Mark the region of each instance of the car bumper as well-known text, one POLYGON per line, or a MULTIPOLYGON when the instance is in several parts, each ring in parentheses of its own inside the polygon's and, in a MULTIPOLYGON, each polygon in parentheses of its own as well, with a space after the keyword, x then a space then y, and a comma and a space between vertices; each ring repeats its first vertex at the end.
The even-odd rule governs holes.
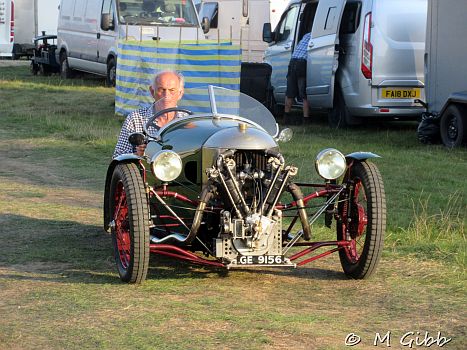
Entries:
POLYGON ((0 57, 12 57, 13 55, 12 50, 13 52, 13 43, 9 43, 5 44, 0 44, 0 57))
POLYGON ((350 115, 361 117, 384 117, 406 119, 412 119, 420 116, 423 112, 427 111, 422 107, 378 107, 371 106, 367 107, 349 108, 350 115))

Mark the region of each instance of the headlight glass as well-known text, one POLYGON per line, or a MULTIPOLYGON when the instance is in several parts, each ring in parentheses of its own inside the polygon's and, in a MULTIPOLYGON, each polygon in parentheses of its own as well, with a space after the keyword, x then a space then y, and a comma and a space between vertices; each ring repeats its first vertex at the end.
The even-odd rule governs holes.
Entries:
POLYGON ((344 155, 340 152, 338 150, 329 148, 322 151, 317 155, 315 163, 316 169, 319 175, 324 178, 330 180, 336 179, 343 175, 346 169, 346 161, 344 155))
POLYGON ((180 156, 176 153, 172 151, 167 150, 163 150, 153 155, 151 162, 151 169, 155 177, 163 182, 167 182, 172 181, 177 178, 180 174, 182 170, 182 162, 180 156))

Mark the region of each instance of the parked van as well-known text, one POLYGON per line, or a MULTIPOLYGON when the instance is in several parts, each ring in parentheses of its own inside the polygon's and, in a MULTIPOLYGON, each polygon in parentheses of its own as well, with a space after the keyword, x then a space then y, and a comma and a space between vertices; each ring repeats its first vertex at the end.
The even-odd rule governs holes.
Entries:
POLYGON ((32 57, 34 48, 33 39, 44 31, 48 34, 56 34, 58 9, 59 0, 0 0, 0 57, 9 57, 15 59, 25 56, 32 57))
POLYGON ((262 40, 262 30, 264 23, 270 22, 273 28, 276 25, 281 15, 288 4, 289 0, 202 0, 199 9, 199 19, 207 18, 209 22, 209 27, 206 31, 206 38, 215 40, 219 38, 222 39, 232 40, 233 43, 241 45, 242 51, 242 62, 262 62, 265 49, 267 48, 267 44, 262 40))
POLYGON ((307 85, 306 91, 308 100, 312 108, 329 111, 329 124, 333 127, 342 127, 347 125, 361 123, 364 117, 412 119, 418 118, 425 109, 414 100, 424 99, 424 83, 423 60, 425 41, 427 6, 427 0, 292 0, 274 31, 266 24, 263 30, 263 40, 271 44, 265 53, 265 61, 272 66, 272 83, 275 103, 283 106, 285 97, 287 67, 292 51, 304 34, 311 31, 311 37, 308 46, 307 85))
POLYGON ((149 40, 196 40, 203 36, 195 8, 192 0, 61 0, 58 25, 57 59, 61 67, 61 77, 66 78, 71 78, 73 70, 82 71, 106 76, 109 85, 114 86, 116 79, 116 70, 118 39, 149 40))
POLYGON ((465 75, 467 68, 467 48, 461 44, 467 36, 467 23, 464 18, 467 13, 467 2, 455 0, 429 0, 425 63, 426 94, 427 112, 437 118, 439 117, 441 141, 448 147, 456 147, 467 143, 467 81, 465 75))
POLYGON ((13 53, 14 37, 14 32, 15 20, 14 13, 15 9, 14 4, 11 0, 0 0, 0 57, 12 57, 13 53))

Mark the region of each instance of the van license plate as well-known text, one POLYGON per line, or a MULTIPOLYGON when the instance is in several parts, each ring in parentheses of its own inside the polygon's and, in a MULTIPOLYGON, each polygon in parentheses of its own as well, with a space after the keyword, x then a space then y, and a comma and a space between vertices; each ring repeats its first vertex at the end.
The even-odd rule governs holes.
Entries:
POLYGON ((382 91, 382 95, 381 97, 385 99, 411 99, 420 98, 421 94, 420 93, 420 88, 408 88, 404 89, 398 88, 383 88, 382 91))

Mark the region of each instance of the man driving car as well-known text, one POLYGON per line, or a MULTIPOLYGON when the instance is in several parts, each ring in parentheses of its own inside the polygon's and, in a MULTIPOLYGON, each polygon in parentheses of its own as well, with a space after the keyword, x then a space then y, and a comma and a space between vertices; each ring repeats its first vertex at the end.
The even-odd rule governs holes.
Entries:
MULTIPOLYGON (((146 147, 146 143, 135 147, 129 143, 128 138, 132 133, 138 132, 143 133, 143 127, 147 121, 158 112, 164 109, 176 107, 184 92, 184 79, 181 73, 171 70, 166 70, 156 74, 151 85, 149 87, 150 93, 155 102, 151 106, 133 111, 127 117, 124 122, 114 151, 113 158, 115 158, 122 154, 130 153, 134 153, 139 156, 143 155, 146 147)), ((158 130, 176 117, 180 117, 186 114, 179 112, 170 112, 160 116, 154 121, 153 125, 154 129, 158 130)))

